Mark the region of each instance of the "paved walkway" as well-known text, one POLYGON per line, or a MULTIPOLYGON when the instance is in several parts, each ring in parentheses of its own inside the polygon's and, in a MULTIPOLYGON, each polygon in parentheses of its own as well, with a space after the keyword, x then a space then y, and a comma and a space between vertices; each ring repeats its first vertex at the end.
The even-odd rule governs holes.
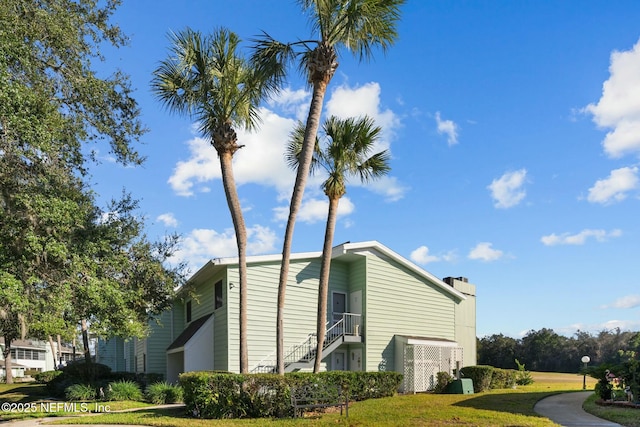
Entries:
MULTIPOLYGON (((621 427, 620 424, 607 421, 589 414, 582 409, 582 405, 585 399, 594 392, 588 391, 580 392, 566 393, 554 395, 541 400, 534 406, 534 411, 539 414, 550 419, 556 423, 568 427, 621 427)), ((1 423, 8 427, 42 427, 42 423, 54 420, 61 420, 60 416, 59 417, 44 418, 5 422, 1 423)), ((77 427, 77 425, 59 425, 55 427, 77 427)), ((91 427, 114 427, 111 425, 94 425, 91 427)), ((179 405, 163 405, 160 407, 174 407, 179 405)), ((136 427, 121 425, 117 427, 136 427)))
POLYGON ((534 407, 535 412, 563 426, 572 427, 621 427, 619 424, 604 420, 588 413, 582 409, 582 405, 586 398, 591 395, 594 391, 579 392, 565 393, 550 396, 539 401, 534 407))
MULTIPOLYGON (((52 421, 73 418, 78 418, 76 417, 47 417, 45 418, 36 418, 12 421, 0 422, 0 425, 3 425, 7 427, 44 427, 42 424, 52 421)), ((130 412, 139 410, 161 408, 168 408, 183 407, 185 404, 168 404, 164 405, 150 406, 142 408, 136 408, 114 411, 112 412, 130 412)), ((54 427, 78 427, 80 424, 59 424, 54 427)), ((114 427, 114 425, 91 424, 91 427, 114 427)), ((119 425, 116 427, 141 427, 139 426, 119 425)), ((98 413, 84 415, 86 416, 99 415, 98 413)))

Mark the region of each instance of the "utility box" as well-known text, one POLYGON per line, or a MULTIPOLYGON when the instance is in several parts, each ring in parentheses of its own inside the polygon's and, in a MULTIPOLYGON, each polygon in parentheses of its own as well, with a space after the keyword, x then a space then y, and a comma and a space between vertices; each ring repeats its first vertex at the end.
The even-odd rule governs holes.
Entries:
POLYGON ((446 389, 446 393, 451 394, 474 394, 473 383, 472 379, 468 378, 463 378, 461 379, 457 379, 452 382, 448 385, 446 389))

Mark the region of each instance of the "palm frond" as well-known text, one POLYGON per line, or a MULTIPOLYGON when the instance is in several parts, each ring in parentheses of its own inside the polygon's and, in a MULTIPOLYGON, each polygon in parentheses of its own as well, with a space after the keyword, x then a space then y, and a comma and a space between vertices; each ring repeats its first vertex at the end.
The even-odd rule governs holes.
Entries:
POLYGON ((329 22, 323 34, 324 40, 333 45, 343 45, 361 60, 370 60, 376 47, 386 51, 398 37, 397 24, 400 18, 400 8, 406 0, 354 0, 345 2, 338 0, 327 0, 319 3, 325 3, 325 17, 323 21, 329 22))
MULTIPOLYGON (((289 142, 285 151, 285 161, 289 167, 295 170, 298 169, 300 157, 302 150, 305 132, 305 124, 299 120, 290 134, 289 142)), ((317 136, 314 148, 314 156, 313 156, 310 170, 310 174, 313 174, 319 165, 319 161, 321 154, 320 145, 317 136)))
POLYGON ((282 85, 285 79, 288 66, 295 60, 297 54, 292 43, 283 43, 278 41, 265 32, 262 32, 261 36, 250 40, 252 44, 251 48, 252 52, 250 59, 251 66, 255 69, 257 74, 262 76, 271 83, 270 88, 276 89, 282 85))
POLYGON ((274 76, 265 75, 264 70, 256 69, 240 53, 240 38, 233 32, 225 28, 220 28, 214 31, 210 37, 188 28, 178 33, 170 35, 171 46, 167 57, 154 72, 152 83, 152 90, 156 96, 169 110, 182 114, 186 114, 198 122, 202 133, 210 137, 218 127, 227 123, 253 130, 260 123, 259 103, 277 87, 274 76))

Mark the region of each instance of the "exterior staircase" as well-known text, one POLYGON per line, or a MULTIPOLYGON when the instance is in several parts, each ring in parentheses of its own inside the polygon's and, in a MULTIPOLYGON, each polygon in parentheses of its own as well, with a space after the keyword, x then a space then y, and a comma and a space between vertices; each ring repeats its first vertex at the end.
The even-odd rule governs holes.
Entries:
MULTIPOLYGON (((361 314, 342 313, 342 318, 326 330, 324 342, 322 348, 322 354, 323 358, 330 354, 342 344, 346 342, 362 342, 361 329, 361 314)), ((316 357, 318 343, 316 333, 311 333, 306 339, 299 343, 288 348, 285 352, 285 372, 292 372, 307 368, 313 368, 316 357)), ((275 351, 258 363, 251 371, 254 373, 275 373, 277 369, 276 353, 275 351)))

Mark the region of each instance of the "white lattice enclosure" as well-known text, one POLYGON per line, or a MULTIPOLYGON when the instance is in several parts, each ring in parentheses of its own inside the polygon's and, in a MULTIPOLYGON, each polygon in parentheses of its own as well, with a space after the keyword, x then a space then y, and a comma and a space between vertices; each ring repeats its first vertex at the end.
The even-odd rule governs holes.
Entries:
POLYGON ((437 382, 437 373, 443 371, 452 374, 457 362, 462 366, 463 358, 463 349, 460 347, 442 346, 418 344, 409 344, 404 346, 403 379, 403 390, 405 393, 410 392, 422 392, 432 390, 435 386, 437 382))

